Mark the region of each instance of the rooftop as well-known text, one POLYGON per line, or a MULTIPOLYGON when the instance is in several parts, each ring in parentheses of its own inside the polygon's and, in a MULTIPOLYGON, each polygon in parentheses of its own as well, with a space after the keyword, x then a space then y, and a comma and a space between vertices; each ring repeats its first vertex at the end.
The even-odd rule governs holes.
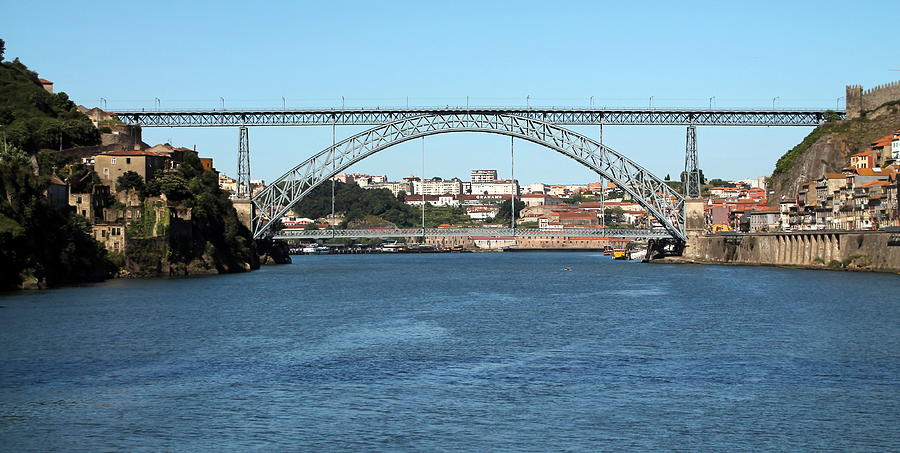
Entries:
POLYGON ((147 151, 131 150, 125 150, 121 151, 113 151, 102 153, 99 155, 114 156, 148 156, 168 158, 170 157, 166 154, 147 151))

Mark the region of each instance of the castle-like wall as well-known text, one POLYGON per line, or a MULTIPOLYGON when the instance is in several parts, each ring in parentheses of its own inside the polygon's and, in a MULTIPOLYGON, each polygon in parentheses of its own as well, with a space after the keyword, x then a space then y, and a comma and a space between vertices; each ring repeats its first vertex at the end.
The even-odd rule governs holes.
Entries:
POLYGON ((861 85, 850 85, 846 86, 846 103, 847 117, 851 119, 859 117, 864 112, 873 110, 888 102, 900 100, 900 81, 896 81, 876 86, 865 91, 861 85))
POLYGON ((689 237, 684 256, 689 259, 705 262, 720 263, 812 267, 867 270, 900 273, 900 246, 889 246, 891 234, 886 232, 800 232, 796 233, 769 233, 734 235, 712 235, 708 236, 696 235, 689 237))

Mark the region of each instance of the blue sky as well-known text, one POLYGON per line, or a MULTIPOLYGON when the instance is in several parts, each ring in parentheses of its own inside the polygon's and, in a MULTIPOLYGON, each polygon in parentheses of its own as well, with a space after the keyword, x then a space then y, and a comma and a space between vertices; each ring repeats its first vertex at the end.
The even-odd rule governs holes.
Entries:
MULTIPOLYGON (((157 97, 163 108, 214 108, 224 97, 226 107, 280 107, 284 96, 289 107, 339 107, 343 95, 350 106, 385 106, 414 105, 464 105, 468 95, 472 105, 523 105, 528 95, 533 105, 588 105, 591 95, 598 106, 643 107, 653 95, 655 107, 705 107, 714 95, 716 107, 771 107, 774 97, 779 108, 833 107, 847 84, 875 85, 900 78, 897 40, 887 39, 887 18, 897 10, 895 1, 865 1, 848 11, 848 3, 823 1, 683 2, 477 2, 401 2, 343 1, 321 2, 147 2, 131 3, 42 2, 40 7, 6 0, 0 7, 0 37, 6 40, 6 59, 18 57, 81 105, 98 106, 102 96, 110 108, 152 108, 157 97)), ((742 178, 770 174, 776 159, 809 132, 809 128, 705 128, 698 128, 699 161, 707 177, 742 178)), ((426 175, 466 176, 471 168, 497 168, 503 177, 509 174, 509 138, 484 134, 446 134, 426 139, 426 175)), ((330 128, 251 128, 252 176, 271 180, 332 142, 330 128)), ((683 166, 684 127, 606 127, 605 143, 661 176, 678 174, 683 166)), ((195 146, 224 173, 234 174, 238 133, 234 128, 144 129, 145 142, 195 146)), ((596 180, 594 173, 561 156, 533 144, 517 143, 516 177, 522 182, 571 183, 596 180)), ((420 171, 420 142, 398 145, 356 165, 351 171, 386 174, 393 179, 420 171)), ((338 127, 338 140, 362 129, 338 127)), ((596 137, 597 127, 574 129, 596 137)))

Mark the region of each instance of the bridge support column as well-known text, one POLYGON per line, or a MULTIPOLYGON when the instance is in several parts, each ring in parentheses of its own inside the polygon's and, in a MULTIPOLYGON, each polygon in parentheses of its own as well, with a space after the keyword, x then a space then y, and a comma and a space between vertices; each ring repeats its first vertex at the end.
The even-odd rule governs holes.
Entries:
POLYGON ((232 204, 236 211, 239 219, 250 231, 253 231, 252 218, 253 220, 253 205, 249 198, 236 198, 232 200, 232 204))
POLYGON ((684 202, 685 233, 687 237, 686 243, 684 245, 684 255, 699 258, 702 252, 699 246, 699 239, 704 233, 706 229, 705 221, 704 200, 697 198, 686 198, 684 202))
POLYGON ((693 124, 687 127, 686 143, 685 166, 682 178, 683 186, 683 191, 685 198, 695 198, 700 197, 701 173, 699 168, 698 155, 696 140, 696 129, 693 124))
POLYGON ((250 183, 250 164, 248 128, 241 125, 239 135, 239 143, 237 169, 237 175, 236 196, 239 198, 250 198, 252 194, 250 183))

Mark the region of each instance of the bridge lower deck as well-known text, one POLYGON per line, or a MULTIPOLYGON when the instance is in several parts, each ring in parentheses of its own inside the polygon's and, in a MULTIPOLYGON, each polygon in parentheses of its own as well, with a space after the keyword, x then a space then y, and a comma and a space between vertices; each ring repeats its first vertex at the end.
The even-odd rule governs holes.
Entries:
POLYGON ((274 234, 273 239, 320 239, 343 238, 402 238, 425 237, 572 237, 587 237, 651 239, 672 238, 671 234, 664 230, 631 229, 589 228, 554 229, 519 228, 405 228, 401 229, 357 229, 313 230, 281 230, 274 234))

